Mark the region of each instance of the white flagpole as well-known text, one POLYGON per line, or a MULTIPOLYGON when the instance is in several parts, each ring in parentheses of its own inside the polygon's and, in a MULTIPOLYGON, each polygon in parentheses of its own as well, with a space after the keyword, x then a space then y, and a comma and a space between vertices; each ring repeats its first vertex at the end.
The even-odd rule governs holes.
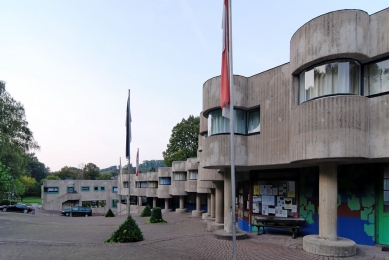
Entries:
POLYGON ((130 165, 130 144, 132 139, 131 132, 131 124, 132 118, 131 120, 130 101, 130 88, 128 93, 127 112, 127 146, 126 144, 128 150, 126 152, 127 157, 128 161, 128 178, 129 176, 128 187, 127 206, 127 214, 129 217, 131 213, 130 206, 130 188, 131 184, 130 165))
POLYGON ((232 15, 231 0, 228 0, 228 40, 229 44, 228 45, 229 49, 228 54, 229 74, 230 88, 230 136, 231 158, 231 180, 232 186, 231 184, 232 200, 232 215, 231 219, 232 223, 233 239, 233 259, 236 260, 237 256, 236 247, 236 201, 235 203, 236 197, 236 190, 235 185, 236 187, 235 179, 236 181, 235 174, 235 160, 234 137, 234 84, 233 73, 232 36, 232 15))

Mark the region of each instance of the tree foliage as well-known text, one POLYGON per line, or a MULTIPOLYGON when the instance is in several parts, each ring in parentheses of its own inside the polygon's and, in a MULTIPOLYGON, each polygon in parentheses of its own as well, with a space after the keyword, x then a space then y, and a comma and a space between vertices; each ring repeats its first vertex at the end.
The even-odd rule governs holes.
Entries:
POLYGON ((84 168, 83 170, 86 175, 86 179, 92 180, 96 180, 99 177, 100 173, 100 169, 96 165, 92 163, 88 163, 84 168))
POLYGON ((34 140, 32 131, 29 129, 25 114, 24 108, 22 104, 14 99, 12 97, 6 90, 4 82, 0 81, 0 160, 5 166, 10 168, 10 174, 15 178, 17 178, 28 173, 26 167, 29 161, 28 153, 30 150, 39 149, 38 143, 34 140))
POLYGON ((198 142, 198 138, 200 121, 199 117, 195 117, 191 115, 187 118, 189 119, 184 119, 173 128, 172 133, 167 146, 167 150, 163 152, 164 164, 169 167, 171 166, 173 161, 182 161, 188 158, 195 157, 197 156, 198 142))
POLYGON ((2 194, 3 196, 4 192, 9 191, 12 179, 9 173, 10 172, 10 168, 5 166, 0 162, 0 202, 2 199, 2 194))
POLYGON ((39 182, 43 179, 49 174, 49 170, 45 165, 44 163, 40 162, 39 161, 35 154, 30 154, 30 158, 31 158, 27 166, 27 170, 30 172, 30 176, 36 180, 38 182, 39 182))
POLYGON ((36 180, 35 179, 28 176, 22 176, 20 179, 20 181, 23 185, 26 192, 27 192, 32 188, 33 188, 36 183, 36 180))
POLYGON ((141 214, 140 213, 140 217, 147 217, 151 216, 151 210, 149 205, 146 205, 141 214))

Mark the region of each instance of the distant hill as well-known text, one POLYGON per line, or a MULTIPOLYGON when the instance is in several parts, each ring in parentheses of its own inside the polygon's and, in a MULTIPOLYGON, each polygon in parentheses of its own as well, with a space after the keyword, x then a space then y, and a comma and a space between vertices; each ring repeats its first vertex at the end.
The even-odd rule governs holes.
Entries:
MULTIPOLYGON (((165 167, 163 160, 146 160, 139 164, 139 170, 141 173, 144 172, 157 171, 159 167, 165 167)), ((100 173, 111 173, 113 176, 119 174, 119 166, 112 166, 104 169, 100 169, 100 173)), ((130 173, 135 173, 135 165, 134 167, 131 163, 130 165, 130 173)), ((123 169, 127 170, 127 165, 122 165, 123 169)))

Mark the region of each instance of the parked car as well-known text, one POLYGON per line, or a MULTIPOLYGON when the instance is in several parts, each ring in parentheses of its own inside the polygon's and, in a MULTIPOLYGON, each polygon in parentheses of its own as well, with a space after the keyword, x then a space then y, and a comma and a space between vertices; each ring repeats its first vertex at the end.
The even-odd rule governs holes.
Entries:
POLYGON ((27 213, 32 211, 34 209, 30 206, 27 206, 24 204, 17 203, 19 204, 11 205, 6 205, 0 206, 0 210, 2 210, 4 212, 10 211, 11 212, 20 212, 27 213))
POLYGON ((61 214, 66 216, 70 216, 70 213, 72 213, 72 216, 86 216, 84 217, 92 216, 92 209, 87 207, 77 206, 75 206, 71 208, 64 209, 61 214))

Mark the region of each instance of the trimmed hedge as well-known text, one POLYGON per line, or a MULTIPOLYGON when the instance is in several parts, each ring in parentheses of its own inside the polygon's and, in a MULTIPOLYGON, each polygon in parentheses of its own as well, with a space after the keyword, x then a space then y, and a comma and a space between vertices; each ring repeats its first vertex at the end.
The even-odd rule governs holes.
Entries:
POLYGON ((115 216, 111 209, 109 209, 107 213, 106 212, 105 217, 115 217, 115 216))
POLYGON ((140 217, 150 217, 151 215, 151 210, 149 206, 150 205, 146 205, 141 214, 140 213, 140 217))
POLYGON ((104 242, 109 243, 123 243, 136 242, 144 240, 143 234, 135 221, 131 216, 128 216, 127 218, 112 235, 104 242))
POLYGON ((18 202, 15 201, 3 200, 0 202, 0 205, 14 205, 18 203, 18 202))
POLYGON ((152 209, 150 220, 150 223, 167 223, 164 219, 163 221, 161 209, 162 208, 156 207, 152 209))

